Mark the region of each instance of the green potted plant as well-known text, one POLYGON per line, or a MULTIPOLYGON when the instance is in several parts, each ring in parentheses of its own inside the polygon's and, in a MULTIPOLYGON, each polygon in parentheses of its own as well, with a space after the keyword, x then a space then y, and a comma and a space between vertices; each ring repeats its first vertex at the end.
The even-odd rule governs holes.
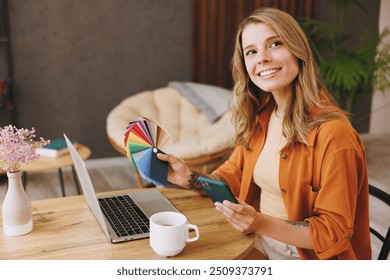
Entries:
POLYGON ((325 83, 333 95, 337 103, 345 110, 350 113, 354 112, 356 100, 363 94, 370 94, 374 88, 384 93, 390 88, 390 44, 385 42, 385 38, 390 35, 390 31, 386 29, 380 34, 368 34, 359 30, 353 41, 351 34, 348 34, 345 27, 346 14, 348 9, 353 5, 357 6, 365 13, 367 12, 358 0, 349 0, 337 1, 334 0, 326 2, 331 4, 333 18, 327 23, 312 19, 304 19, 300 21, 301 25, 308 37, 325 83))

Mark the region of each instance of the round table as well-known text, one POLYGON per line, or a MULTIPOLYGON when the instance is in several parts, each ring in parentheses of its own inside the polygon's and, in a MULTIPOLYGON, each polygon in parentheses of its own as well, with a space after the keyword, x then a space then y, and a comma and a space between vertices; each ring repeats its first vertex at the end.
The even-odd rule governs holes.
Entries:
MULTIPOLYGON (((40 157, 37 161, 33 161, 27 164, 23 164, 21 167, 21 170, 24 171, 24 185, 26 188, 27 182, 27 172, 39 172, 51 170, 56 169, 58 170, 61 186, 62 195, 66 196, 65 192, 62 168, 67 167, 71 167, 78 194, 81 194, 79 183, 76 175, 72 159, 70 153, 67 153, 56 158, 52 158, 44 156, 40 156, 40 157)), ((86 146, 81 144, 77 144, 76 147, 77 150, 83 160, 87 159, 91 154, 90 148, 86 146)))

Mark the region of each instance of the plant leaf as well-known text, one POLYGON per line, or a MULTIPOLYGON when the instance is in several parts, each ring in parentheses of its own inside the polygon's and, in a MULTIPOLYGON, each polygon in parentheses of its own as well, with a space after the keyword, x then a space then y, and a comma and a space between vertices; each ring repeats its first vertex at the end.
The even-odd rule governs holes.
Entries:
POLYGON ((348 57, 343 57, 336 60, 331 60, 320 65, 320 71, 321 71, 325 81, 325 83, 333 88, 343 88, 348 91, 350 91, 357 88, 362 79, 366 80, 368 78, 365 67, 355 59, 348 57))

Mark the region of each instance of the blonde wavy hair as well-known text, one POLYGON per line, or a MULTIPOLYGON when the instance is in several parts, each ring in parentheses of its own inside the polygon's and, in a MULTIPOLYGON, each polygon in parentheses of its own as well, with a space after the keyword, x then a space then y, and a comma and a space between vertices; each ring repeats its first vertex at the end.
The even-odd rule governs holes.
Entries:
POLYGON ((287 140, 286 147, 299 142, 307 144, 306 137, 313 128, 331 119, 340 118, 345 118, 345 113, 336 105, 321 78, 306 37, 300 26, 292 16, 280 10, 272 8, 262 8, 257 10, 251 15, 244 19, 238 27, 232 61, 232 72, 234 83, 234 96, 231 104, 232 114, 232 121, 236 130, 235 145, 247 145, 254 131, 261 128, 256 120, 257 116, 262 110, 273 98, 271 94, 260 89, 252 82, 246 70, 242 46, 242 32, 248 25, 256 23, 265 23, 276 32, 290 52, 298 58, 299 72, 294 81, 294 89, 286 108, 283 121, 283 134, 287 140))

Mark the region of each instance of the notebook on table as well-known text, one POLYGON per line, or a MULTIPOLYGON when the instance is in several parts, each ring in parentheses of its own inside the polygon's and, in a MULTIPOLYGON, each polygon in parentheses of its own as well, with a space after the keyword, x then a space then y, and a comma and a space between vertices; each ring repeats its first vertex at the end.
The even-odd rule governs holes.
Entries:
POLYGON ((97 196, 84 162, 71 142, 65 134, 63 134, 71 155, 77 175, 87 203, 90 209, 94 215, 100 226, 110 242, 115 243, 145 238, 149 237, 149 220, 150 216, 156 213, 164 211, 174 211, 179 212, 157 189, 141 191, 136 191, 121 195, 97 196))

